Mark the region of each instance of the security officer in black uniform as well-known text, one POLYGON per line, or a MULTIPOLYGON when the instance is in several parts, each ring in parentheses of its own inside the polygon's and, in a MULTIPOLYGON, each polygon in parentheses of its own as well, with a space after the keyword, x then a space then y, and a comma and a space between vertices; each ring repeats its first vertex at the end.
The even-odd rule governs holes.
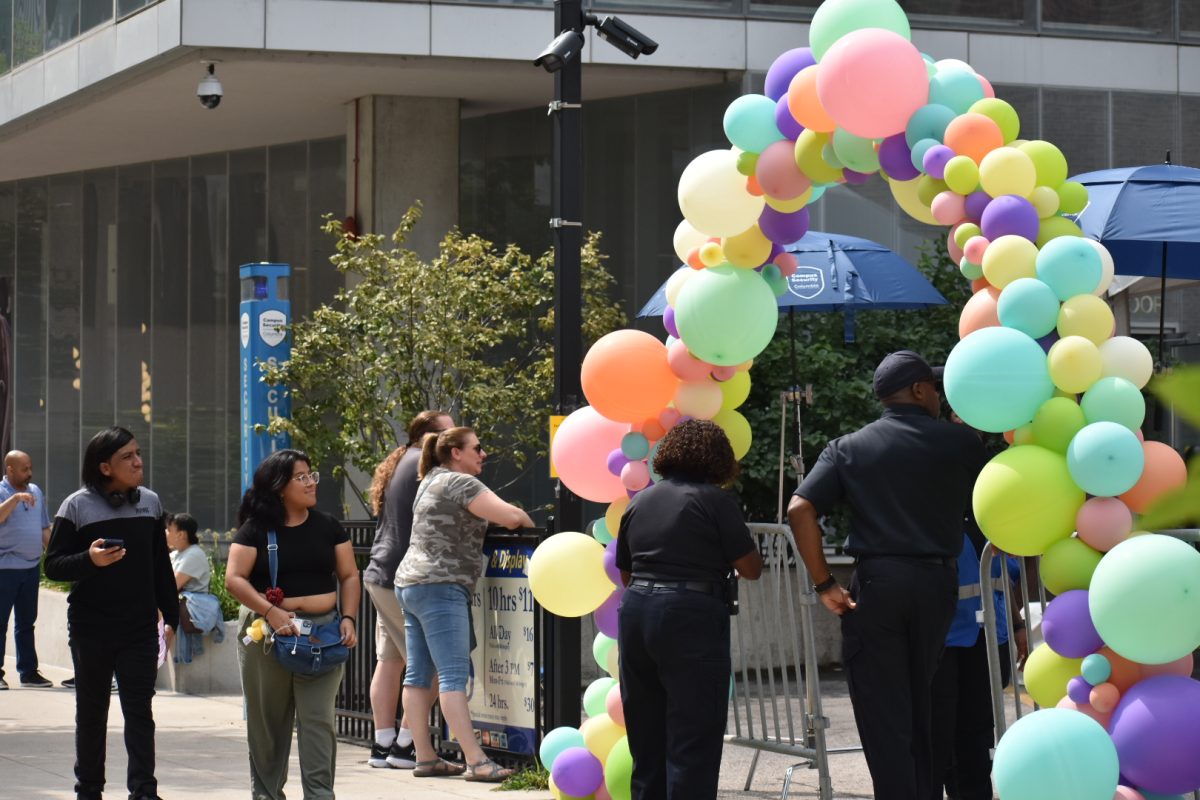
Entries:
POLYGON ((915 352, 904 350, 887 355, 874 372, 873 389, 885 408, 880 419, 829 443, 789 504, 788 519, 799 550, 823 605, 841 617, 844 661, 858 730, 878 800, 926 800, 932 788, 931 685, 955 609, 958 591, 956 561, 962 547, 962 519, 985 454, 979 438, 965 426, 940 421, 939 375, 915 352), (826 562, 818 519, 843 502, 850 507, 851 523, 845 550, 856 558, 856 568, 849 591, 837 584, 826 562))
POLYGON ((728 577, 734 568, 744 578, 757 579, 764 563, 734 497, 721 488, 736 477, 737 463, 723 429, 709 421, 689 420, 677 424, 661 441, 653 465, 664 479, 635 496, 622 517, 615 561, 628 588, 619 609, 620 686, 633 765, 630 800, 714 800, 716 794, 728 705, 731 669, 728 577))

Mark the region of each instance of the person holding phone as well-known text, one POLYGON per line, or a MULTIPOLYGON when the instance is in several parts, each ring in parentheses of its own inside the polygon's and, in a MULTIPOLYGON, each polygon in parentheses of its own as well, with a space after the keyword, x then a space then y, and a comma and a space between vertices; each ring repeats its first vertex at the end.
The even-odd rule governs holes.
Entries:
POLYGON ((105 782, 105 746, 111 683, 115 674, 125 725, 125 742, 128 755, 127 787, 131 800, 157 799, 152 701, 157 672, 159 614, 172 630, 179 623, 175 581, 162 531, 162 508, 157 494, 140 485, 144 473, 140 448, 131 431, 116 426, 98 432, 88 444, 83 457, 82 487, 64 500, 53 522, 44 570, 51 580, 70 581, 68 635, 75 671, 76 711, 76 798, 101 798, 105 782))

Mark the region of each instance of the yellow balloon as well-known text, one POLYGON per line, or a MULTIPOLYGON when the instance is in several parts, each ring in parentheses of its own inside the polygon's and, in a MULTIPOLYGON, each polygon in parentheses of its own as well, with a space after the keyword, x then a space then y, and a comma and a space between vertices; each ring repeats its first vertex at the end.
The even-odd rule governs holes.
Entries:
POLYGON ((1113 312, 1105 301, 1093 294, 1081 294, 1070 298, 1063 303, 1058 314, 1057 329, 1060 337, 1081 336, 1089 340, 1098 346, 1108 340, 1113 332, 1114 318, 1113 312))
POLYGON ((765 200, 767 205, 776 211, 783 213, 793 213, 805 207, 811 198, 814 189, 810 186, 805 192, 798 197, 786 200, 764 195, 765 200))
POLYGON ((676 299, 683 286, 692 276, 696 274, 696 270, 684 265, 671 275, 666 284, 666 297, 668 304, 674 307, 676 299))
POLYGON ((612 748, 626 733, 625 728, 617 724, 608 714, 604 713, 586 720, 580 727, 586 748, 603 763, 607 760, 608 755, 612 748))
POLYGON ((1103 362, 1098 346, 1090 340, 1080 336, 1068 336, 1061 339, 1052 346, 1048 355, 1048 364, 1050 376, 1054 384, 1063 391, 1074 394, 1085 392, 1102 374, 1103 362))
POLYGON ((1014 430, 1013 443, 1014 446, 1032 445, 1036 443, 1032 424, 1027 424, 1019 427, 1014 430))
POLYGON ((606 660, 605 668, 610 676, 617 680, 620 680, 619 665, 619 645, 615 644, 609 649, 606 660))
POLYGON ((1033 191, 1036 185, 1036 170, 1033 160, 1025 153, 1015 147, 1001 147, 993 150, 985 155, 979 167, 980 182, 983 189, 991 196, 1014 195, 1025 197, 1033 191))
POLYGON ((538 602, 551 613, 564 617, 580 617, 596 610, 616 588, 606 574, 603 563, 604 547, 592 537, 576 532, 562 532, 549 537, 538 546, 527 565, 530 588, 538 602))
POLYGON ((1079 675, 1083 658, 1067 658, 1055 652, 1045 644, 1041 644, 1031 652, 1024 669, 1024 680, 1026 688, 1031 698, 1042 707, 1054 707, 1067 693, 1067 685, 1071 678, 1079 675))
POLYGON ((1033 189, 1028 198, 1038 214, 1039 219, 1046 219, 1053 216, 1058 212, 1060 204, 1058 193, 1049 187, 1039 186, 1033 189))
POLYGON ((699 248, 699 256, 701 263, 708 267, 717 266, 725 261, 725 256, 721 244, 714 242, 707 242, 699 248))
POLYGON ((752 443, 752 432, 749 423, 741 413, 733 409, 723 409, 713 417, 712 421, 722 428, 728 437, 736 459, 740 460, 747 454, 752 443))
POLYGON ((796 139, 795 150, 795 158, 797 165, 808 177, 815 184, 824 184, 843 181, 842 170, 827 163, 822 156, 823 149, 830 139, 830 135, 807 129, 796 139))
POLYGON ((946 164, 944 170, 944 180, 949 189, 959 194, 967 195, 974 191, 979 185, 980 172, 979 167, 971 157, 963 155, 958 155, 950 159, 946 164))
POLYGON ((772 242, 766 238, 756 223, 743 232, 724 240, 723 247, 725 259, 733 266, 745 269, 753 269, 765 263, 771 254, 772 242))
POLYGON ((899 181, 888 178, 888 183, 892 194, 898 205, 911 217, 919 222, 935 226, 940 225, 933 215, 928 205, 921 205, 917 195, 917 185, 919 178, 906 181, 899 181))
POLYGON ((982 264, 983 272, 989 283, 998 289, 1002 289, 1019 278, 1035 278, 1038 247, 1024 237, 1015 235, 1000 236, 990 243, 984 253, 982 264))
POLYGON ((684 170, 679 180, 677 196, 681 212, 694 229, 709 236, 734 236, 755 224, 766 203, 761 196, 753 196, 747 191, 746 177, 737 171, 738 154, 730 150, 712 150, 697 156, 684 170))
POLYGON ((738 408, 747 400, 751 386, 750 375, 745 371, 738 371, 729 379, 719 383, 723 395, 722 410, 738 408))
POLYGON ((686 263, 691 250, 702 246, 707 241, 707 237, 702 233, 698 231, 686 220, 682 220, 677 227, 673 237, 673 243, 676 254, 680 261, 686 263))
POLYGON ((606 526, 609 532, 614 538, 618 536, 620 527, 620 520, 629 504, 629 497, 622 497, 613 501, 606 510, 605 515, 605 520, 606 526))
POLYGON ((674 400, 674 404, 681 414, 693 417, 697 419, 711 419, 720 411, 724 396, 718 383, 708 378, 697 381, 680 381, 674 400))

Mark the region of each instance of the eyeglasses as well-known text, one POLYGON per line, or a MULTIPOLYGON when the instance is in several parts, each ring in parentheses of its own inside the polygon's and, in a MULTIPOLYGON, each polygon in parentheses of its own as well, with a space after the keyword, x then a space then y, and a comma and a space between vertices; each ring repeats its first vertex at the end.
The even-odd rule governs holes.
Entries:
POLYGON ((320 474, 316 471, 309 473, 303 473, 293 476, 292 480, 298 481, 301 485, 305 485, 311 484, 315 485, 319 483, 320 479, 320 474))
POLYGON ((472 449, 477 453, 481 453, 483 452, 483 448, 481 443, 476 443, 478 444, 474 445, 472 449))

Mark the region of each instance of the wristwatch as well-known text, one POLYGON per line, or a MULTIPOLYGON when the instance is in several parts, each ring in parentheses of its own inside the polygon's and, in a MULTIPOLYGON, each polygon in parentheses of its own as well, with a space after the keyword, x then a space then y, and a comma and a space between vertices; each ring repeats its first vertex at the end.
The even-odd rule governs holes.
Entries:
POLYGON ((827 578, 819 583, 814 584, 812 588, 818 595, 822 594, 837 585, 837 580, 831 573, 827 578))

